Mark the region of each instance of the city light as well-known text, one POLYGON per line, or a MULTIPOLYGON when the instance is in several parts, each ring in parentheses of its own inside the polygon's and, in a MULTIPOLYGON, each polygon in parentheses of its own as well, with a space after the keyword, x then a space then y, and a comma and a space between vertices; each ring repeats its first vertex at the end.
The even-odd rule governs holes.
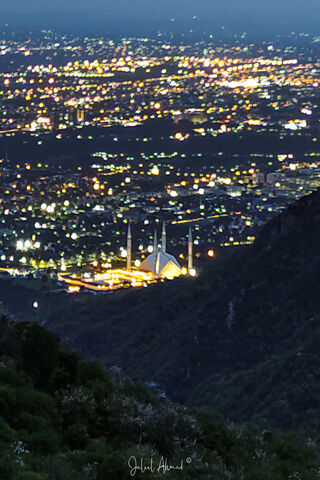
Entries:
MULTIPOLYGON (((107 271, 113 285, 138 286, 142 279, 126 277, 124 273, 128 256, 125 234, 129 220, 136 237, 132 245, 132 270, 138 271, 151 253, 155 255, 153 237, 156 228, 159 240, 156 251, 161 251, 160 230, 164 221, 168 228, 167 248, 180 266, 179 274, 195 276, 195 269, 187 270, 186 236, 192 227, 194 254, 197 272, 218 255, 219 249, 252 245, 262 225, 292 202, 320 187, 320 163, 318 125, 318 65, 309 53, 319 42, 310 37, 310 46, 297 49, 285 39, 277 45, 256 42, 224 43, 217 45, 211 36, 196 43, 182 38, 174 42, 144 38, 123 38, 111 42, 96 38, 69 37, 54 33, 55 40, 43 31, 37 39, 8 38, 0 48, 3 61, 23 55, 23 63, 18 67, 11 63, 10 71, 0 73, 1 102, 0 141, 4 142, 0 160, 2 231, 0 253, 2 267, 11 272, 14 267, 31 278, 45 273, 55 282, 60 274, 89 282, 107 271), (6 146, 12 140, 22 154, 18 156, 6 146), (305 151, 297 152, 294 145, 307 145, 305 151), (112 270, 121 270, 119 284, 112 270), (95 60, 87 52, 95 52, 95 60)), ((100 285, 96 291, 108 292, 100 285)), ((143 280, 144 285, 153 280, 143 280)))

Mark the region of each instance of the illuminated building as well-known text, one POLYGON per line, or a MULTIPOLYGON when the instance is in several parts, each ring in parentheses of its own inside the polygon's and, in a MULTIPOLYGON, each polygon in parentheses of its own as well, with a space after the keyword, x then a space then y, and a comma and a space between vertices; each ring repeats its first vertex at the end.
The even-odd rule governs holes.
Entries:
MULTIPOLYGON (((68 284, 68 293, 78 293, 81 288, 98 292, 106 292, 122 288, 133 287, 144 287, 161 279, 172 279, 183 274, 183 270, 174 256, 166 252, 166 232, 165 223, 163 223, 161 243, 161 247, 159 249, 156 230, 154 234, 154 248, 152 253, 142 262, 140 270, 132 269, 132 241, 131 226, 129 222, 127 236, 127 252, 126 269, 110 269, 92 276, 88 275, 83 277, 80 277, 74 274, 60 274, 58 277, 59 281, 68 284)), ((192 275, 191 269, 188 274, 192 275)))
POLYGON ((142 262, 141 267, 142 271, 150 272, 157 278, 173 278, 182 275, 182 271, 181 267, 178 262, 173 255, 166 252, 166 234, 165 223, 163 223, 162 235, 161 244, 161 249, 158 245, 156 231, 154 237, 154 249, 152 253, 142 262))

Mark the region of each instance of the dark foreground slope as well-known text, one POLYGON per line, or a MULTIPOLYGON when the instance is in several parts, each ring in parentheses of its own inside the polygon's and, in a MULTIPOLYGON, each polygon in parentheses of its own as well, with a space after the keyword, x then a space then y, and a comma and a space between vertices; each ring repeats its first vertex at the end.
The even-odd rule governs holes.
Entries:
POLYGON ((320 308, 320 191, 302 199, 268 224, 263 230, 253 247, 240 251, 227 259, 216 259, 211 269, 205 271, 195 280, 187 279, 175 281, 163 286, 106 297, 84 297, 61 299, 46 296, 39 311, 39 319, 45 318, 49 328, 64 336, 73 347, 93 357, 101 359, 106 365, 119 365, 129 375, 159 383, 173 399, 193 405, 210 405, 214 409, 237 421, 254 419, 288 428, 294 428, 305 425, 315 428, 320 427, 320 332, 319 328, 320 308))
POLYGON ((213 416, 173 405, 168 401, 132 382, 115 372, 108 373, 98 364, 79 358, 60 344, 59 340, 36 323, 31 324, 25 323, 15 324, 2 318, 0 324, 0 480, 113 480, 166 478, 171 479, 211 479, 286 480, 291 477, 303 480, 317 480, 320 461, 320 453, 315 441, 299 439, 292 435, 258 431, 254 432, 223 424, 213 416), (133 470, 135 463, 151 468, 152 457, 154 472, 133 470), (180 470, 165 470, 166 460, 168 466, 179 466, 180 470))

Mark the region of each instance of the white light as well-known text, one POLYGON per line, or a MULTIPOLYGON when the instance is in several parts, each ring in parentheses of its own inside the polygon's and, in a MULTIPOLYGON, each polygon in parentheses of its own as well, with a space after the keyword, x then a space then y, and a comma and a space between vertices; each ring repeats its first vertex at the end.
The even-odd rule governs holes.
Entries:
POLYGON ((74 240, 75 240, 79 237, 78 236, 74 231, 71 235, 71 239, 74 240))
POLYGON ((6 258, 6 256, 5 255, 1 255, 1 259, 3 262, 6 258))
POLYGON ((24 246, 27 250, 28 249, 31 247, 31 241, 30 240, 26 240, 24 244, 24 246))
POLYGON ((66 265, 64 264, 62 264, 60 268, 61 268, 61 271, 66 271, 66 265))
POLYGON ((42 203, 41 206, 41 210, 46 210, 47 208, 47 204, 46 203, 42 203))
POLYGON ((37 301, 34 301, 33 306, 34 308, 38 308, 39 305, 37 301))
POLYGON ((140 267, 141 263, 141 261, 139 260, 135 260, 134 264, 136 267, 140 267))
POLYGON ((196 270, 193 268, 191 268, 189 274, 191 275, 189 276, 195 277, 196 275, 196 270))
POLYGON ((177 191, 173 190, 170 192, 170 196, 173 197, 177 197, 178 195, 177 191))
POLYGON ((22 240, 18 240, 16 243, 16 249, 18 250, 22 250, 24 247, 24 242, 22 240))
POLYGON ((204 189, 202 188, 200 188, 198 192, 201 196, 202 195, 204 194, 204 189))
POLYGON ((127 257, 127 250, 122 248, 120 253, 123 258, 127 257))
POLYGON ((285 124, 285 128, 287 129, 294 130, 298 130, 298 126, 296 124, 292 123, 287 123, 289 124, 285 124))
POLYGON ((151 245, 150 244, 147 248, 148 253, 152 253, 153 251, 153 246, 151 245))

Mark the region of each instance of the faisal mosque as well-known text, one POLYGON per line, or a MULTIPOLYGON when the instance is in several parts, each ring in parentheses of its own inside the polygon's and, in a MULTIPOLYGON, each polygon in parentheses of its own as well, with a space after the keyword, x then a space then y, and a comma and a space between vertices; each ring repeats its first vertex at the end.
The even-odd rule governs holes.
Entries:
POLYGON ((126 268, 118 269, 110 269, 97 273, 91 275, 87 273, 81 276, 75 274, 61 273, 58 278, 58 280, 68 285, 68 291, 71 293, 76 293, 84 289, 99 292, 106 292, 122 288, 133 287, 145 287, 160 280, 169 279, 173 279, 182 275, 187 275, 194 276, 196 273, 193 264, 193 244, 191 226, 189 230, 188 241, 188 263, 187 267, 182 267, 174 256, 167 251, 166 227, 163 221, 161 241, 159 245, 157 238, 157 232, 154 233, 153 247, 153 251, 143 260, 139 269, 132 266, 132 236, 130 222, 128 226, 127 237, 126 268))
MULTIPOLYGON (((176 258, 171 254, 167 252, 166 243, 166 227, 163 221, 161 243, 162 244, 158 245, 156 229, 154 235, 153 248, 153 252, 147 256, 147 257, 142 263, 140 269, 141 271, 150 272, 156 278, 166 278, 171 279, 179 276, 184 273, 182 268, 176 258)), ((127 242, 127 270, 131 272, 132 254, 132 243, 131 228, 129 223, 128 229, 127 242)), ((192 274, 193 270, 193 250, 192 233, 190 227, 188 241, 188 272, 192 274)))

